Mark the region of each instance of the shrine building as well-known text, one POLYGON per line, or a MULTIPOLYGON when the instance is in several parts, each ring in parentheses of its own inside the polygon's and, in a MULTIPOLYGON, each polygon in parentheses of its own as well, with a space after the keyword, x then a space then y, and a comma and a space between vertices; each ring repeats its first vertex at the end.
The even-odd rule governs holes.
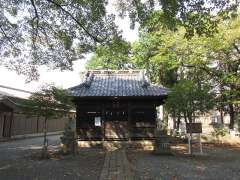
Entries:
POLYGON ((144 70, 89 70, 85 75, 85 77, 82 83, 74 87, 68 89, 70 95, 73 99, 76 106, 76 129, 79 140, 126 140, 153 139, 155 136, 155 129, 157 125, 156 118, 157 120, 157 112, 156 107, 162 105, 167 97, 168 89, 163 87, 163 86, 151 84, 144 70))

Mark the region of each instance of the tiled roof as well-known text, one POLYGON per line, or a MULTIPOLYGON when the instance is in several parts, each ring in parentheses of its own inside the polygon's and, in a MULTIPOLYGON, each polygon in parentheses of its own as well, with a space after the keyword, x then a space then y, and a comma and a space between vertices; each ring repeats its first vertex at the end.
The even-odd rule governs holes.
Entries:
POLYGON ((84 81, 79 85, 68 89, 70 96, 79 97, 99 96, 114 97, 120 97, 124 96, 128 97, 135 96, 162 96, 167 95, 168 89, 161 86, 154 85, 149 82, 144 70, 121 70, 117 71, 109 70, 93 70, 86 73, 84 81))

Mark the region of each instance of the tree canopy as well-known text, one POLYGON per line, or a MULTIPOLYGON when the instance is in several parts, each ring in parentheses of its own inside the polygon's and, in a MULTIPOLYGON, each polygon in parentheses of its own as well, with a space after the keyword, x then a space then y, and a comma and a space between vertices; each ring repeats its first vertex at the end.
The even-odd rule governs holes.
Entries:
POLYGON ((1 64, 20 73, 30 75, 31 79, 35 79, 38 77, 37 66, 42 65, 46 65, 51 68, 71 69, 73 61, 82 57, 84 53, 90 52, 95 48, 96 44, 101 44, 109 42, 114 35, 119 33, 114 22, 114 16, 106 14, 106 9, 107 1, 103 0, 96 1, 94 0, 83 1, 69 0, 65 1, 61 0, 46 0, 42 1, 38 0, 23 0, 19 1, 13 0, 9 1, 1 1, 0 8, 0 50, 2 59, 1 64))
MULTIPOLYGON (((184 83, 185 81, 190 81, 194 83, 193 87, 202 87, 208 86, 209 92, 214 93, 215 99, 215 108, 219 109, 222 112, 229 113, 231 121, 230 128, 232 129, 239 110, 240 94, 240 42, 240 21, 239 17, 228 19, 222 19, 219 25, 219 31, 209 37, 205 36, 195 35, 190 39, 185 38, 186 29, 180 26, 174 31, 164 28, 158 27, 155 23, 155 28, 150 31, 150 32, 142 30, 140 32, 140 37, 138 41, 134 42, 131 46, 130 54, 125 54, 124 57, 128 57, 128 64, 131 64, 135 68, 141 68, 146 69, 152 82, 160 83, 169 88, 176 88, 176 84, 184 83)), ((98 67, 101 63, 106 62, 102 59, 108 59, 110 63, 109 67, 117 67, 120 62, 118 58, 114 59, 114 55, 109 55, 108 50, 101 54, 98 53, 98 56, 94 56, 97 60, 90 60, 89 64, 92 64, 91 68, 98 67)))
POLYGON ((209 93, 209 88, 207 85, 197 86, 193 81, 187 80, 180 80, 178 83, 173 86, 169 95, 167 102, 167 107, 172 116, 177 117, 184 117, 186 122, 190 123, 194 122, 196 116, 204 113, 209 111, 209 110, 213 108, 213 94, 209 93))
POLYGON ((130 55, 131 47, 130 43, 126 41, 120 37, 115 37, 111 43, 106 45, 101 45, 97 47, 91 59, 87 63, 86 68, 89 69, 101 68, 102 69, 122 69, 127 68, 127 66, 130 62, 130 55))
POLYGON ((156 30, 156 28, 165 28, 176 31, 180 25, 185 29, 185 37, 192 38, 195 34, 202 35, 211 36, 218 31, 219 18, 230 18, 236 16, 237 9, 239 5, 239 1, 223 0, 216 0, 212 1, 206 0, 195 0, 191 1, 185 0, 163 0, 159 1, 151 0, 144 1, 138 0, 123 0, 119 1, 97 0, 18 0, 12 0, 6 1, 2 0, 0 3, 0 44, 1 60, 0 64, 18 72, 29 76, 29 80, 37 79, 39 75, 37 70, 39 65, 47 65, 50 69, 58 68, 62 70, 71 69, 73 61, 82 57, 86 53, 94 51, 100 45, 106 48, 106 45, 111 45, 114 40, 121 34, 116 25, 114 20, 115 16, 107 12, 107 6, 111 6, 115 8, 116 14, 122 17, 128 16, 131 20, 130 26, 133 28, 136 23, 140 23, 140 30, 146 32, 151 32, 156 30))

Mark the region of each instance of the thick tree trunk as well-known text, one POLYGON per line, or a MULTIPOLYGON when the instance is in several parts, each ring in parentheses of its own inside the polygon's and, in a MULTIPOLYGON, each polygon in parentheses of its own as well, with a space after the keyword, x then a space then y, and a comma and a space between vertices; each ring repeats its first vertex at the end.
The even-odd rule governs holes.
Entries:
POLYGON ((187 124, 188 123, 187 118, 186 112, 185 114, 184 112, 184 116, 185 124, 187 124))

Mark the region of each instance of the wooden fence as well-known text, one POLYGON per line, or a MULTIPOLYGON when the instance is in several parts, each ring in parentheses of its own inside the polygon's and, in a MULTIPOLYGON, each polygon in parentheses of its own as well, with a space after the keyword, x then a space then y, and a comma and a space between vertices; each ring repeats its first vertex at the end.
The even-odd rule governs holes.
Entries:
MULTIPOLYGON (((43 117, 32 116, 28 116, 24 114, 20 113, 12 112, 3 112, 1 113, 0 114, 0 138, 9 137, 13 136, 30 134, 41 133, 43 132, 44 121, 43 117)), ((47 131, 50 132, 60 131, 64 130, 65 123, 66 123, 68 119, 69 118, 65 116, 57 119, 51 119, 47 120, 47 131)))

